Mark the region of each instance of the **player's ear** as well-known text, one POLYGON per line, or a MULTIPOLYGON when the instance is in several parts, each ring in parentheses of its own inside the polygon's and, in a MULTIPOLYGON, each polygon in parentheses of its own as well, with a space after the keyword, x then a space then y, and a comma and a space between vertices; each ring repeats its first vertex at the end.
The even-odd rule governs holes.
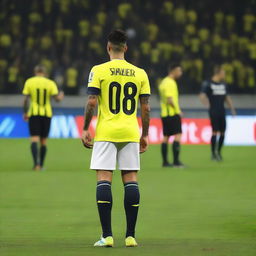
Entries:
POLYGON ((107 46, 107 51, 110 55, 111 48, 111 45, 108 41, 107 46))
POLYGON ((128 46, 126 44, 124 47, 124 52, 125 54, 128 49, 128 46))

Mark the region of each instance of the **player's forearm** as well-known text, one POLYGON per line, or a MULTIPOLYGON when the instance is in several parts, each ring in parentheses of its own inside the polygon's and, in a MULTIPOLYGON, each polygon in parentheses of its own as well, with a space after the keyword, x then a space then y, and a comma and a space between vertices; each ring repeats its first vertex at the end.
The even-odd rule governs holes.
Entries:
POLYGON ((64 92, 60 91, 59 94, 55 95, 54 99, 55 99, 56 102, 59 102, 63 100, 64 96, 64 92))
POLYGON ((228 95, 226 98, 226 102, 228 106, 231 110, 235 110, 234 109, 233 103, 230 97, 228 95))
POLYGON ((237 114, 236 113, 232 100, 229 95, 228 97, 227 95, 226 100, 226 102, 233 115, 237 114))
POLYGON ((144 137, 148 136, 149 125, 150 119, 150 111, 143 111, 142 114, 142 136, 144 137))
POLYGON ((172 97, 170 97, 167 99, 167 103, 173 108, 175 108, 175 105, 172 97))
POLYGON ((176 114, 180 114, 182 112, 178 104, 176 104, 178 105, 174 104, 173 98, 171 97, 169 97, 167 101, 167 102, 174 110, 176 114))
POLYGON ((142 97, 140 101, 141 101, 141 111, 142 127, 142 136, 144 137, 148 136, 149 125, 150 121, 150 110, 149 97, 142 97))
POLYGON ((84 125, 83 130, 88 130, 90 125, 90 123, 92 119, 94 111, 94 107, 88 104, 87 105, 85 111, 84 121, 84 125))
POLYGON ((207 107, 209 107, 209 101, 206 96, 205 94, 201 93, 199 96, 199 98, 202 104, 206 106, 207 107))
POLYGON ((23 102, 23 112, 25 115, 28 111, 28 104, 29 106, 28 102, 28 98, 26 96, 23 102))
POLYGON ((57 102, 60 102, 61 100, 60 96, 58 94, 55 98, 56 103, 57 102))
POLYGON ((88 98, 88 101, 85 109, 84 120, 84 125, 83 130, 88 130, 94 113, 95 107, 96 109, 97 101, 97 96, 90 95, 88 98))

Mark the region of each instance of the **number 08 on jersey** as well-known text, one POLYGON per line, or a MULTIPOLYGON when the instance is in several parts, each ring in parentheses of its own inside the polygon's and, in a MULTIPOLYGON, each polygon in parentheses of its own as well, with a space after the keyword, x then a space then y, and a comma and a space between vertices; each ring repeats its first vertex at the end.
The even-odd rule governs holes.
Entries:
POLYGON ((148 96, 150 95, 150 87, 148 78, 145 71, 123 60, 116 59, 93 67, 89 76, 88 89, 88 95, 98 95, 99 106, 98 109, 98 118, 96 130, 95 141, 127 142, 139 142, 140 134, 137 119, 137 115, 138 101, 139 97, 148 96))

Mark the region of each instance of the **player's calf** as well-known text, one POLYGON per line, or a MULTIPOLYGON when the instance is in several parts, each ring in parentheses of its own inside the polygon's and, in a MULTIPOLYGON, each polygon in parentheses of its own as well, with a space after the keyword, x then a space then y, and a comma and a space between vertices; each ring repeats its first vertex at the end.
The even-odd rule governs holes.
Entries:
POLYGON ((137 218, 139 206, 140 198, 140 196, 138 184, 137 182, 129 182, 124 184, 125 193, 124 200, 124 204, 126 216, 127 225, 126 238, 131 237, 135 237, 135 229, 137 218))
POLYGON ((111 182, 107 181, 98 181, 97 186, 96 196, 98 209, 103 234, 102 235, 103 238, 112 237, 111 219, 112 201, 111 182))

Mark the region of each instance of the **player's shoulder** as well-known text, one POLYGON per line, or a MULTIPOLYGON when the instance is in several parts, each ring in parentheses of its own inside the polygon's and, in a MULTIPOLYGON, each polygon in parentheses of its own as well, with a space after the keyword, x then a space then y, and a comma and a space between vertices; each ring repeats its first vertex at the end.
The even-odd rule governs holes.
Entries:
POLYGON ((42 76, 41 78, 40 76, 41 79, 50 83, 55 83, 54 80, 51 79, 47 77, 42 76))
POLYGON ((56 84, 57 83, 53 80, 47 77, 40 77, 41 81, 42 81, 49 86, 55 86, 56 84))
POLYGON ((202 83, 202 87, 209 87, 211 85, 211 81, 209 80, 204 80, 202 83))
POLYGON ((163 78, 160 84, 160 86, 164 87, 168 86, 169 87, 171 85, 175 85, 176 83, 176 81, 168 76, 167 76, 163 78))
POLYGON ((164 87, 166 83, 166 77, 165 77, 161 79, 159 85, 159 87, 160 89, 164 87))
MULTIPOLYGON (((128 67, 140 72, 145 73, 146 73, 145 70, 139 67, 138 67, 131 63, 125 60, 124 60, 119 64, 121 68, 122 67, 128 67)), ((111 61, 109 61, 99 64, 93 66, 92 69, 96 69, 94 70, 108 68, 113 65, 113 63, 117 64, 116 63, 110 60, 111 61)))
POLYGON ((34 76, 29 78, 25 81, 31 83, 32 82, 36 82, 40 80, 42 80, 46 82, 52 83, 56 83, 54 81, 46 77, 40 76, 34 76))
POLYGON ((110 61, 106 61, 108 62, 105 62, 95 65, 92 67, 91 71, 95 71, 94 72, 98 70, 107 69, 109 67, 110 63, 110 61))
POLYGON ((167 81, 168 77, 167 76, 163 78, 162 77, 160 84, 163 84, 167 81))
POLYGON ((56 85, 56 82, 53 80, 49 78, 46 78, 45 76, 45 78, 47 82, 48 83, 52 85, 56 85))
POLYGON ((142 68, 135 65, 127 61, 126 60, 126 65, 131 69, 135 70, 136 72, 137 73, 141 75, 146 75, 147 77, 147 75, 146 71, 142 68))
POLYGON ((135 76, 139 79, 144 80, 148 77, 146 71, 143 69, 134 65, 131 63, 125 60, 122 60, 117 67, 117 62, 109 61, 93 66, 91 70, 91 74, 99 73, 102 74, 100 75, 108 73, 107 72, 105 72, 110 70, 111 75, 114 71, 114 73, 118 74, 127 72, 127 74, 133 74, 133 76, 135 76))
POLYGON ((36 76, 34 76, 29 78, 25 81, 25 85, 31 87, 33 87, 38 84, 38 77, 36 76))
POLYGON ((31 77, 27 79, 26 79, 25 83, 28 84, 32 83, 34 80, 35 82, 36 76, 32 76, 34 77, 31 77))

